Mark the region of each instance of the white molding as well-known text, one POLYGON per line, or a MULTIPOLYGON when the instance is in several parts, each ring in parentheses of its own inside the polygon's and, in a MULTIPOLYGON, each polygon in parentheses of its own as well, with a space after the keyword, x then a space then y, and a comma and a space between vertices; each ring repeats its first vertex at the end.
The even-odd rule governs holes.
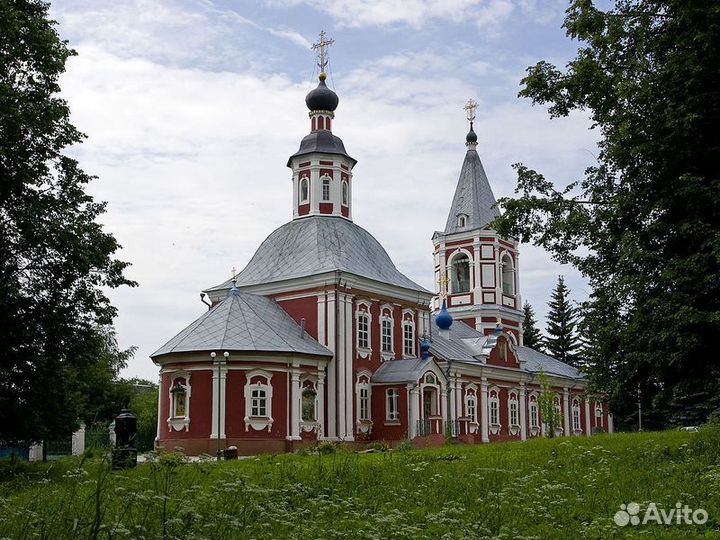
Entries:
POLYGON ((167 419, 169 430, 181 431, 182 430, 189 431, 190 421, 190 401, 192 389, 191 386, 191 374, 185 370, 177 370, 170 373, 170 384, 168 390, 168 395, 170 404, 169 415, 167 419), (176 379, 181 378, 185 381, 184 387, 186 395, 185 398, 185 415, 181 417, 174 416, 175 411, 174 402, 172 391, 176 379))
POLYGON ((245 415, 244 420, 246 433, 251 428, 257 431, 266 430, 270 431, 274 421, 272 416, 273 388, 271 383, 272 373, 262 369, 255 369, 247 374, 246 383, 244 387, 245 401, 245 415), (265 391, 265 404, 266 414, 263 416, 252 416, 252 390, 261 390, 265 391), (252 379, 258 377, 265 379, 265 383, 251 383, 252 379))

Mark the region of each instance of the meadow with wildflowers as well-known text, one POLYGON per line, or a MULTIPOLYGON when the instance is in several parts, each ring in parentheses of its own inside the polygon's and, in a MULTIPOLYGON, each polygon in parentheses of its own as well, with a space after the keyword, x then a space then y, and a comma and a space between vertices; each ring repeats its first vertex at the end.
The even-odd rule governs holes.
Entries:
POLYGON ((475 446, 451 445, 429 450, 400 449, 361 454, 341 449, 283 455, 266 455, 244 460, 217 463, 210 460, 190 463, 180 454, 163 454, 131 471, 111 471, 102 456, 68 459, 46 464, 2 465, 0 481, 0 538, 178 539, 185 538, 231 539, 236 538, 532 538, 720 538, 720 425, 696 433, 674 432, 605 435, 475 446), (706 510, 710 518, 704 525, 616 525, 612 518, 622 504, 632 501, 671 509, 677 502, 706 510))

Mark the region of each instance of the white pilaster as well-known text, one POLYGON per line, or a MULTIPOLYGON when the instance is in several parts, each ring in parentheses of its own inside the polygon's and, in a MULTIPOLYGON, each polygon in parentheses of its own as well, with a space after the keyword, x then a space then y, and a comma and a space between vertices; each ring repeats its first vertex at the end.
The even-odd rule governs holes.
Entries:
POLYGON ((325 417, 324 413, 325 403, 325 372, 322 368, 318 370, 317 377, 317 421, 319 425, 318 431, 318 435, 320 439, 324 438, 325 428, 325 417))
POLYGON ((488 410, 488 384, 487 380, 484 376, 481 380, 481 401, 480 405, 481 413, 481 438, 482 442, 489 442, 488 410))
POLYGON ((590 401, 587 399, 585 399, 585 417, 586 435, 590 437, 592 433, 591 420, 591 414, 590 401))
POLYGON ((335 296, 331 293, 327 299, 327 347, 335 354, 328 365, 327 371, 328 418, 327 416, 327 436, 333 440, 337 438, 337 413, 336 409, 337 403, 337 378, 336 371, 338 360, 335 347, 336 331, 336 307, 335 296))
POLYGON ((447 404, 448 392, 447 388, 442 388, 440 393, 441 403, 441 414, 444 424, 448 419, 448 408, 447 404))
POLYGON ((291 390, 290 433, 289 440, 301 440, 300 433, 300 403, 301 399, 300 384, 300 372, 298 368, 294 366, 291 372, 291 390))
POLYGON ((320 344, 327 345, 325 324, 326 316, 326 294, 327 293, 323 292, 317 295, 317 309, 318 331, 318 341, 320 344))
POLYGON ((475 236, 473 241, 474 265, 474 286, 473 293, 474 299, 473 304, 477 306, 482 304, 481 273, 481 268, 480 264, 481 254, 480 240, 479 236, 475 236))
POLYGON ((457 411, 457 381, 455 376, 449 374, 448 380, 448 384, 450 395, 450 412, 449 419, 454 420, 458 418, 457 411))
POLYGON ((564 435, 570 435, 571 433, 569 403, 569 390, 567 387, 563 389, 563 406, 564 428, 564 435))
POLYGON ((161 414, 163 400, 162 381, 163 383, 162 371, 158 379, 158 396, 157 415, 157 419, 156 436, 155 440, 156 446, 160 438, 162 421, 161 414))
POLYGON ((464 403, 463 397, 462 384, 458 376, 455 376, 455 389, 456 401, 455 403, 456 419, 458 419, 464 415, 463 409, 464 403))
POLYGON ((226 391, 226 382, 227 370, 225 361, 219 354, 213 363, 212 392, 212 418, 211 433, 210 437, 216 439, 225 439, 226 435, 225 433, 226 391), (218 426, 221 431, 218 433, 218 426))
POLYGON ((345 358, 345 382, 344 380, 345 396, 345 441, 354 441, 353 402, 354 393, 353 374, 353 366, 354 360, 352 352, 353 348, 353 301, 351 295, 345 295, 345 330, 344 334, 345 358))
POLYGON ((417 422, 419 418, 419 389, 418 385, 407 384, 409 396, 408 434, 410 439, 417 437, 417 422))
POLYGON ((524 382, 520 382, 520 402, 519 406, 520 410, 520 426, 521 430, 520 432, 522 441, 526 441, 527 437, 527 390, 524 382))
POLYGON ((338 303, 337 310, 338 314, 337 327, 337 369, 337 387, 338 391, 337 400, 337 409, 338 437, 343 441, 347 436, 346 413, 346 386, 345 382, 346 378, 346 346, 345 348, 346 333, 345 314, 346 316, 345 303, 345 293, 338 293, 338 303))

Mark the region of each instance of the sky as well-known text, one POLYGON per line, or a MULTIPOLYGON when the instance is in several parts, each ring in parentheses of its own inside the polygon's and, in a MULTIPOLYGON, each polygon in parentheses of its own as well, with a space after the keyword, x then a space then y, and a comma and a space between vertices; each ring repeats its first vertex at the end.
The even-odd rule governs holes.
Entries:
MULTIPOLYGON (((479 140, 478 150, 496 197, 512 196, 517 180, 511 165, 521 161, 562 185, 581 177, 585 168, 595 162, 597 134, 582 111, 561 119, 549 119, 546 108, 517 97, 526 68, 543 59, 564 67, 578 49, 561 27, 567 2, 551 0, 278 0, 250 1, 174 0, 129 0, 121 2, 58 0, 50 8, 61 36, 77 51, 61 80, 63 97, 69 102, 72 122, 88 136, 84 143, 69 150, 85 171, 98 177, 87 190, 109 206, 101 221, 123 246, 117 257, 132 263, 126 274, 140 286, 108 291, 119 312, 115 325, 120 347, 137 346, 137 352, 122 374, 156 380, 158 371, 148 356, 205 311, 199 291, 229 279, 232 267, 241 270, 267 235, 292 217, 292 185, 287 160, 310 129, 303 97, 317 84, 314 53, 309 48, 323 29, 335 42, 330 51, 329 84, 341 97, 332 129, 358 163, 354 170, 353 218, 380 241, 403 274, 433 290, 432 233, 443 229, 466 150, 467 123, 463 106, 470 97, 479 103, 475 127, 479 140)), ((573 268, 556 264, 542 249, 522 244, 519 273, 521 296, 532 304, 543 327, 550 293, 561 273, 579 301, 590 293, 583 278, 573 268)))

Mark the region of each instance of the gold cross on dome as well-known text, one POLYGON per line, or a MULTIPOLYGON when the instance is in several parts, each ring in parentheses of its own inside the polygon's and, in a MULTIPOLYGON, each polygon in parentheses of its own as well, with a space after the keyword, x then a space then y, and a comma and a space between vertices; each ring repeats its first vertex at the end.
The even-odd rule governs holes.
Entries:
POLYGON ((319 42, 312 45, 311 49, 318 51, 318 58, 319 60, 317 65, 320 69, 321 73, 324 73, 328 63, 328 50, 331 45, 334 44, 334 39, 325 39, 326 34, 325 34, 324 30, 319 33, 319 42))
POLYGON ((467 102, 463 108, 466 111, 467 119, 471 124, 475 119, 475 112, 478 105, 471 97, 467 102))

